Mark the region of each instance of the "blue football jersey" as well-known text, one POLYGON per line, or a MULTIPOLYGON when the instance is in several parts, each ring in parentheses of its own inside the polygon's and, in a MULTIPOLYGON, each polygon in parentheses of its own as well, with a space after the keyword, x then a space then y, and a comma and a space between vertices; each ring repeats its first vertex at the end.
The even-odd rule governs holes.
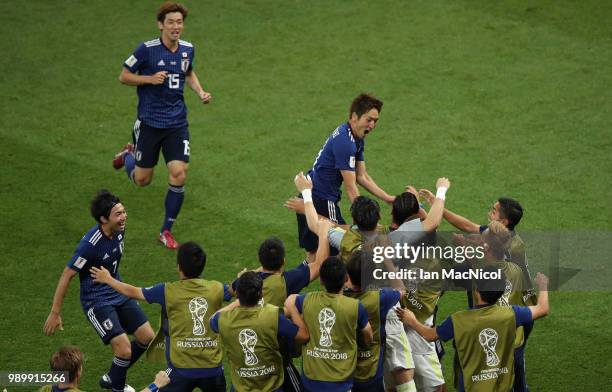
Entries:
POLYGON ((340 200, 341 196, 341 187, 343 180, 340 170, 355 171, 357 161, 364 161, 364 156, 365 140, 353 137, 349 123, 344 123, 336 128, 327 140, 315 159, 313 166, 309 173, 313 183, 313 195, 318 198, 336 202, 340 200))
POLYGON ((124 232, 115 233, 113 238, 106 237, 99 225, 96 225, 85 234, 79 243, 75 252, 67 266, 75 271, 79 273, 80 283, 80 298, 82 306, 85 310, 107 305, 118 305, 126 301, 128 298, 120 294, 108 285, 96 283, 90 275, 90 267, 99 267, 104 266, 116 280, 121 280, 118 271, 121 258, 123 253, 124 241, 124 232))
POLYGON ((174 52, 170 51, 159 38, 141 44, 128 59, 122 65, 131 72, 149 76, 161 71, 167 71, 167 77, 161 85, 144 84, 137 87, 138 101, 138 118, 148 126, 156 128, 173 128, 187 126, 187 109, 184 102, 184 95, 185 77, 192 71, 194 55, 194 46, 187 41, 179 40, 179 48, 174 52))

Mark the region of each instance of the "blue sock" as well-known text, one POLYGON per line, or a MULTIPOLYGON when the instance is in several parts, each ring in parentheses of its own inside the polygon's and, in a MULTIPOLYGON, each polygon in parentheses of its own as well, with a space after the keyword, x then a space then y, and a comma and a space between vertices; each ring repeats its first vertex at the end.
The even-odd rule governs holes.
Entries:
POLYGON ((132 366, 142 355, 147 349, 149 345, 140 343, 135 339, 131 341, 131 352, 132 354, 130 362, 130 366, 132 366))
POLYGON ((173 186, 175 185, 169 185, 165 201, 165 216, 163 224, 160 232, 163 232, 165 230, 171 231, 172 226, 178 215, 180 211, 184 198, 184 186, 173 186))
POLYGON ((124 392, 125 384, 128 368, 130 365, 130 359, 124 359, 116 356, 113 358, 113 362, 109 371, 108 374, 111 380, 113 392, 124 392))
POLYGON ((130 153, 126 153, 124 157, 124 166, 126 173, 128 177, 131 181, 134 181, 134 177, 135 165, 136 163, 134 155, 130 153))

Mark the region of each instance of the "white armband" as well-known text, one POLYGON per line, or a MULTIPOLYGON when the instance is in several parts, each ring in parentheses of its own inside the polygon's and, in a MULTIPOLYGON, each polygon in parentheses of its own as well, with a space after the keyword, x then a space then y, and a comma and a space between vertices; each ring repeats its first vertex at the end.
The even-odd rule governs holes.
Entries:
POLYGON ((437 187, 436 198, 443 200, 445 200, 445 195, 447 191, 448 188, 446 187, 439 187, 438 189, 437 187))
POLYGON ((302 194, 302 196, 305 203, 309 202, 312 203, 312 189, 305 189, 301 192, 302 194))

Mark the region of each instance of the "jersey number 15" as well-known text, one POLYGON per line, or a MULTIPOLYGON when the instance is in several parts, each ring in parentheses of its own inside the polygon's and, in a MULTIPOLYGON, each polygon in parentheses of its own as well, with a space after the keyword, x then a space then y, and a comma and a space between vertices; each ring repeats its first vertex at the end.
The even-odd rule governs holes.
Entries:
POLYGON ((171 89, 178 89, 180 84, 180 75, 178 74, 168 74, 168 87, 171 89))

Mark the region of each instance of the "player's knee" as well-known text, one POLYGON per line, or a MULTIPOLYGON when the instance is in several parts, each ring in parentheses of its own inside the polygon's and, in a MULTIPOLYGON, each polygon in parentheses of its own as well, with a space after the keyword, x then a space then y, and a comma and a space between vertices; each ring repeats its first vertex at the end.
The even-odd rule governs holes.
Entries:
POLYGON ((135 184, 141 187, 143 187, 149 185, 152 181, 152 177, 148 176, 144 176, 140 177, 139 176, 135 176, 134 179, 135 184))
POLYGON ((137 338, 139 343, 147 345, 154 339, 155 335, 155 334, 151 326, 147 323, 143 328, 142 332, 141 332, 137 338))
POLYGON ((126 338, 127 339, 122 339, 122 340, 113 344, 113 349, 114 355, 120 358, 127 359, 131 358, 131 345, 130 341, 126 338))
POLYGON ((169 182, 174 185, 182 185, 185 183, 186 175, 186 170, 175 170, 177 171, 170 172, 169 178, 170 176, 169 182))

